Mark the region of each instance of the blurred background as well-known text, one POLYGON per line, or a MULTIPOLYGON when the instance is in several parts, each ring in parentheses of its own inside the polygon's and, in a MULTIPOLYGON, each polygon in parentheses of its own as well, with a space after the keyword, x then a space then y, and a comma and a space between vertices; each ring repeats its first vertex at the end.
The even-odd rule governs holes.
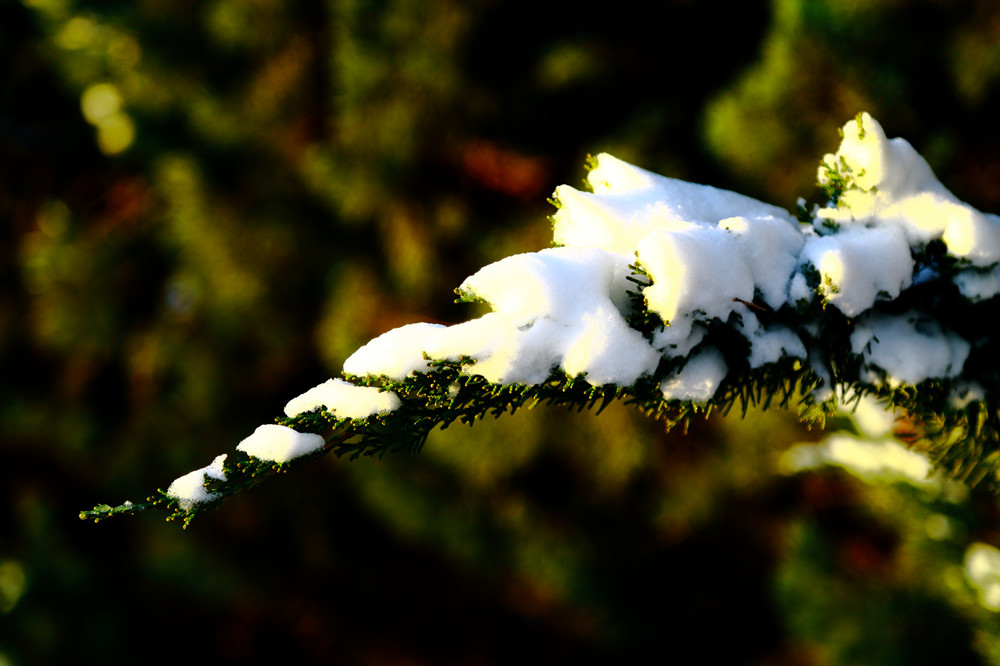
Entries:
POLYGON ((483 264, 550 244, 548 197, 558 183, 582 184, 586 154, 604 151, 666 175, 726 187, 790 208, 800 195, 814 200, 815 166, 839 144, 837 128, 863 109, 915 145, 951 190, 980 209, 1000 213, 1000 5, 990 0, 823 0, 616 2, 594 15, 575 2, 419 0, 0 0, 0 664, 141 663, 436 665, 656 663, 800 666, 831 664, 980 664, 1000 661, 999 603, 971 584, 962 560, 971 542, 1000 543, 1000 513, 995 495, 937 484, 868 483, 836 467, 786 474, 781 453, 798 441, 820 439, 780 412, 711 418, 683 436, 616 405, 599 416, 547 408, 435 434, 419 457, 314 462, 202 517, 186 531, 154 514, 93 525, 77 519, 80 509, 143 497, 225 451, 280 412, 286 400, 335 374, 351 351, 386 329, 417 321, 459 322, 480 314, 453 301, 452 289, 483 264))

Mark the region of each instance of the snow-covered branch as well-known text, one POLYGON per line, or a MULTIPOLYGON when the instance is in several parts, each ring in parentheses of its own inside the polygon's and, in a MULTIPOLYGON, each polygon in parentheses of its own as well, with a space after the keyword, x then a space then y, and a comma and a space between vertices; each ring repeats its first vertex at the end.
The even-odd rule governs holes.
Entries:
POLYGON ((817 177, 827 199, 809 209, 802 200, 796 215, 739 194, 659 176, 605 154, 596 157, 588 177, 590 193, 562 185, 555 191, 554 247, 503 259, 468 277, 456 291, 462 301, 485 301, 493 312, 458 325, 412 324, 389 331, 356 351, 344 364, 344 373, 288 402, 283 418, 257 429, 231 453, 174 481, 167 490, 140 505, 102 506, 81 516, 95 519, 157 506, 184 520, 272 474, 327 451, 353 456, 419 450, 431 429, 512 411, 539 401, 585 407, 622 398, 673 426, 700 412, 757 404, 796 405, 803 419, 820 420, 842 404, 868 394, 908 413, 922 435, 914 439, 943 470, 960 479, 998 481, 997 353, 989 328, 1000 286, 1000 217, 983 213, 958 200, 937 179, 924 159, 904 139, 888 139, 877 122, 863 113, 845 125, 840 150, 823 158, 817 177))

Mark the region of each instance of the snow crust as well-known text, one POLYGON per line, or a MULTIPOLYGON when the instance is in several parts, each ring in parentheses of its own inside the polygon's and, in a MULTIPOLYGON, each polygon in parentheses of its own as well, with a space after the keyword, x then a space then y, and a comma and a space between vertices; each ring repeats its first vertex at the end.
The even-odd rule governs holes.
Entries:
POLYGON ((283 463, 319 450, 324 446, 325 441, 322 436, 315 434, 298 432, 291 428, 274 424, 265 424, 260 426, 248 437, 241 441, 236 448, 251 456, 262 460, 283 463))
POLYGON ((226 477, 223 466, 228 454, 223 454, 216 457, 210 465, 188 473, 174 480, 165 492, 169 497, 177 499, 181 509, 190 510, 197 504, 211 501, 217 498, 218 493, 209 493, 204 486, 207 479, 214 479, 225 481, 226 477))
POLYGON ((284 408, 285 415, 291 417, 323 408, 341 418, 362 419, 371 416, 391 412, 400 406, 400 400, 394 393, 381 391, 374 387, 362 387, 337 378, 332 378, 289 401, 284 408))

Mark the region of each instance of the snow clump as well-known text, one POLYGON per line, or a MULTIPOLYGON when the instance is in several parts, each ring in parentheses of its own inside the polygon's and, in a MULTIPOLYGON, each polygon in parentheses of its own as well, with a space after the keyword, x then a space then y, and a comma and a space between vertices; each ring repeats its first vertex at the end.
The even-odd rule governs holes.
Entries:
POLYGON ((298 432, 289 427, 273 424, 265 424, 260 426, 249 436, 240 442, 236 448, 251 456, 262 460, 275 462, 280 464, 317 451, 325 446, 325 441, 322 436, 315 434, 298 432))
MULTIPOLYGON (((820 184, 828 184, 838 173, 849 178, 852 185, 841 194, 836 207, 821 208, 816 214, 817 222, 827 220, 843 227, 859 229, 897 228, 901 233, 907 247, 915 248, 934 240, 942 240, 951 256, 969 263, 975 269, 994 268, 1000 260, 1000 216, 983 213, 956 198, 934 175, 929 165, 904 138, 887 139, 883 129, 869 114, 865 113, 843 127, 843 140, 837 153, 826 155, 817 173, 820 184)), ((1000 293, 997 283, 986 285, 975 279, 957 282, 967 298, 983 299, 1000 293)))
POLYGON ((225 481, 226 477, 223 468, 227 455, 223 454, 216 457, 211 464, 203 468, 193 471, 178 478, 173 481, 166 492, 167 496, 177 500, 182 510, 190 510, 195 504, 212 501, 217 498, 218 493, 209 493, 205 488, 204 484, 209 479, 225 481))
POLYGON ((388 413, 399 407, 401 401, 394 393, 381 391, 377 388, 357 386, 341 379, 332 378, 289 401, 284 410, 286 416, 293 417, 322 408, 341 418, 361 419, 378 414, 388 413))
MULTIPOLYGON (((785 210, 732 192, 659 176, 602 153, 590 175, 591 194, 560 185, 555 195, 560 207, 554 218, 554 241, 562 246, 510 257, 483 268, 460 285, 459 292, 468 300, 484 300, 495 310, 482 318, 453 326, 415 324, 390 331, 362 347, 345 362, 343 371, 354 376, 376 375, 401 380, 410 373, 428 370, 428 359, 457 360, 465 355, 476 360, 467 370, 498 384, 541 384, 558 368, 572 376, 583 375, 590 384, 630 386, 643 375, 653 375, 664 356, 685 356, 702 341, 707 323, 735 312, 753 318, 746 306, 759 292, 768 306, 779 309, 787 300, 788 287, 803 241, 798 225, 785 210), (653 281, 642 293, 648 308, 668 325, 648 339, 629 325, 627 317, 632 307, 628 292, 638 288, 628 280, 636 256, 653 281)), ((706 351, 664 384, 664 390, 677 399, 710 400, 728 371, 721 353, 706 351)), ((805 356, 805 345, 786 326, 770 331, 755 321, 751 325, 760 364, 787 355, 805 356)))
POLYGON ((915 385, 930 378, 956 376, 961 370, 970 350, 970 343, 954 333, 944 331, 938 323, 923 315, 912 311, 903 315, 893 316, 871 313, 859 321, 850 339, 853 351, 862 355, 864 362, 868 369, 861 379, 872 384, 881 384, 878 368, 886 373, 888 386, 915 385))
POLYGON ((496 310, 478 319, 452 326, 413 324, 388 332, 356 351, 344 364, 344 372, 355 375, 378 375, 400 380, 412 372, 429 370, 424 354, 433 359, 458 361, 463 355, 476 359, 474 371, 493 383, 544 383, 555 367, 563 366, 570 374, 586 373, 590 383, 629 385, 658 362, 659 355, 637 330, 630 328, 622 313, 628 306, 628 262, 625 257, 600 248, 577 248, 561 247, 508 257, 484 268, 464 281, 458 290, 467 300, 483 300, 496 310))
POLYGON ((642 376, 654 376, 665 358, 679 361, 660 387, 666 399, 709 402, 730 372, 723 355, 704 340, 712 322, 729 323, 749 341, 751 369, 789 358, 808 360, 822 378, 828 375, 809 344, 816 331, 782 325, 757 315, 762 311, 776 312, 785 306, 806 307, 817 299, 859 322, 850 342, 867 367, 865 381, 888 386, 959 375, 970 350, 968 342, 913 313, 892 316, 872 313, 878 303, 892 300, 919 281, 934 278, 925 266, 917 270, 913 256, 931 241, 940 240, 952 256, 970 266, 958 274, 958 289, 972 301, 1000 294, 1000 216, 983 214, 958 200, 934 176, 925 160, 903 139, 887 139, 880 125, 866 113, 844 125, 841 147, 825 157, 818 176, 822 185, 838 179, 843 189, 829 207, 815 210, 812 223, 799 223, 785 210, 739 194, 656 175, 606 154, 598 155, 588 177, 589 193, 563 184, 555 190, 554 248, 504 258, 469 277, 458 290, 466 300, 485 300, 494 312, 458 325, 414 324, 389 331, 358 350, 343 364, 346 374, 403 380, 412 373, 430 371, 429 360, 474 359, 464 370, 499 384, 541 384, 558 369, 596 385, 630 386, 642 376), (635 306, 628 292, 638 290, 627 278, 652 282, 641 290, 641 303, 665 325, 644 335, 628 323, 635 306))

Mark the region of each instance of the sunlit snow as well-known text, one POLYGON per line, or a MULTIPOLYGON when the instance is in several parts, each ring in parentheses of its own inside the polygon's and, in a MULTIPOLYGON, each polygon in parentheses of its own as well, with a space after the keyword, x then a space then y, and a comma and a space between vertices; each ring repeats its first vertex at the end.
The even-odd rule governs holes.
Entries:
POLYGON ((393 411, 400 405, 399 399, 394 393, 381 391, 377 388, 357 386, 341 379, 332 378, 289 401, 284 408, 286 416, 293 417, 322 407, 341 418, 363 419, 376 414, 381 414, 393 411))
POLYGON ((781 467, 790 474, 826 466, 839 467, 869 482, 904 482, 913 485, 930 487, 938 485, 939 481, 930 477, 932 466, 926 457, 905 447, 897 441, 890 438, 877 439, 859 438, 846 433, 833 434, 818 444, 799 444, 785 451, 781 458, 781 467))
POLYGON ((903 233, 898 227, 856 228, 849 227, 837 234, 828 236, 809 236, 802 253, 802 259, 815 267, 824 279, 820 288, 826 300, 848 316, 853 317, 871 308, 881 295, 886 300, 897 297, 903 289, 910 286, 913 270, 910 248, 903 233))
MULTIPOLYGON (((887 139, 882 127, 866 113, 860 116, 860 121, 849 121, 843 128, 843 140, 837 153, 825 156, 823 162, 851 174, 858 188, 844 192, 838 208, 826 208, 818 211, 817 218, 831 220, 843 225, 871 227, 896 226, 903 232, 911 246, 941 238, 952 256, 970 261, 973 266, 982 268, 991 267, 1000 260, 1000 217, 979 211, 958 199, 940 183, 927 163, 904 138, 887 139)), ((820 183, 829 182, 828 170, 821 166, 818 173, 820 183)))
POLYGON ((282 463, 314 452, 324 447, 325 441, 321 435, 306 433, 301 433, 284 426, 273 424, 265 424, 260 426, 248 437, 243 440, 236 448, 251 456, 262 460, 282 463))
POLYGON ((189 510, 196 504, 211 501, 216 498, 216 494, 208 492, 204 486, 207 479, 226 480, 226 476, 223 470, 223 465, 227 457, 226 453, 216 457, 211 464, 203 468, 193 471, 178 478, 173 481, 166 492, 167 496, 178 500, 180 507, 185 510, 189 510))
MULTIPOLYGON (((373 376, 401 382, 414 373, 431 371, 431 361, 462 361, 462 371, 498 384, 540 384, 559 371, 597 385, 631 386, 644 376, 656 378, 665 399, 705 403, 713 399, 731 370, 721 351, 705 339, 709 330, 723 324, 747 339, 747 365, 755 370, 789 357, 802 360, 824 380, 812 397, 823 400, 835 395, 814 322, 789 322, 787 305, 802 309, 812 304, 838 309, 855 326, 849 342, 862 363, 862 381, 878 386, 916 383, 935 378, 959 378, 971 344, 917 312, 890 315, 879 312, 879 305, 898 298, 907 288, 939 277, 934 266, 915 267, 914 256, 935 239, 963 266, 955 283, 966 298, 979 301, 1000 294, 1000 216, 985 214, 958 200, 939 182, 924 159, 903 139, 888 139, 880 125, 866 113, 844 125, 838 152, 826 155, 818 177, 822 184, 841 177, 846 186, 836 203, 814 211, 812 223, 800 223, 785 210, 736 193, 656 175, 606 154, 598 155, 588 176, 589 193, 564 185, 554 191, 558 209, 552 218, 554 247, 500 259, 467 278, 458 290, 465 300, 485 301, 493 311, 477 319, 449 326, 421 322, 390 330, 359 349, 343 363, 347 378, 373 376), (656 375, 664 358, 680 361, 669 376, 656 375), (643 333, 633 327, 636 315, 653 324, 643 333)), ((288 402, 284 411, 291 417, 323 407, 340 417, 362 419, 398 409, 398 396, 333 378, 288 402)), ((258 458, 283 462, 322 448, 323 438, 265 424, 237 447, 258 458)), ((174 481, 172 493, 186 503, 205 501, 203 477, 223 473, 218 458, 215 464, 174 481)))
MULTIPOLYGON (((554 193, 559 207, 553 219, 555 248, 509 257, 487 266, 466 280, 458 290, 467 298, 486 301, 495 311, 481 318, 452 326, 413 324, 386 333, 355 352, 343 365, 347 374, 384 376, 397 380, 429 368, 427 359, 475 359, 465 370, 501 384, 544 382, 557 369, 595 384, 630 385, 643 375, 653 375, 662 357, 715 356, 701 344, 711 321, 732 321, 750 343, 749 365, 755 369, 786 357, 811 358, 801 334, 788 327, 764 323, 747 307, 754 302, 772 310, 817 299, 860 321, 852 342, 870 370, 866 378, 876 384, 916 383, 929 378, 958 376, 970 345, 952 333, 918 323, 865 315, 880 302, 895 299, 914 283, 913 248, 940 238, 951 253, 975 266, 991 267, 1000 256, 1000 218, 984 215, 956 199, 935 177, 927 164, 904 139, 888 140, 879 124, 866 114, 844 126, 840 150, 823 158, 851 182, 837 207, 817 210, 815 226, 798 223, 783 209, 731 192, 656 175, 605 154, 597 156, 588 180, 592 193, 562 185, 554 193), (637 261, 652 283, 641 291, 644 304, 665 323, 647 339, 628 326, 631 263, 637 261), (819 275, 820 285, 809 287, 810 270, 819 275)), ((667 398, 710 401, 729 369, 717 363, 698 390, 675 387, 678 378, 701 367, 692 361, 680 375, 664 380, 667 398)), ((959 287, 972 299, 988 298, 1000 289, 997 271, 968 270, 960 276, 959 287)), ((830 177, 827 169, 820 169, 821 183, 830 177)), ((826 370, 812 362, 822 377, 826 370)))
POLYGON ((585 373, 590 383, 628 385, 657 365, 659 355, 639 332, 629 327, 621 311, 628 307, 628 258, 600 248, 560 248, 515 255, 489 265, 467 279, 458 290, 467 296, 488 302, 496 311, 480 319, 449 327, 421 324, 396 329, 362 347, 344 363, 345 372, 358 375, 372 374, 401 379, 412 371, 428 369, 423 355, 451 361, 468 355, 477 361, 472 371, 496 383, 539 383, 546 380, 557 366, 572 374, 585 373))

